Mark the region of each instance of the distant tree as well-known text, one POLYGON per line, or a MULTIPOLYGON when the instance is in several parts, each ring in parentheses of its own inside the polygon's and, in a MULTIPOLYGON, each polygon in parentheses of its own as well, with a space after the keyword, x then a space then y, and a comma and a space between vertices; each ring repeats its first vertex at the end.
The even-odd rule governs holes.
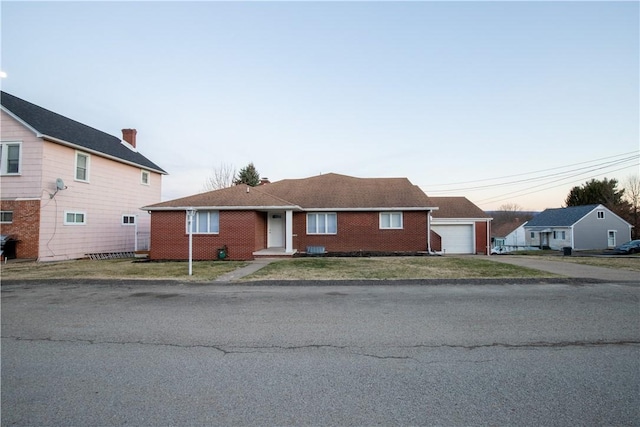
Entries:
POLYGON ((640 177, 637 175, 633 175, 628 177, 625 183, 625 199, 630 205, 630 210, 629 221, 634 227, 632 231, 633 240, 640 238, 640 187, 640 177))
POLYGON ((625 189, 617 190, 618 181, 615 179, 608 180, 606 177, 602 180, 592 179, 581 186, 577 186, 572 188, 565 201, 566 206, 579 206, 593 204, 602 204, 621 217, 628 220, 631 207, 630 203, 624 200, 625 189))
POLYGON ((523 222, 530 220, 533 216, 533 214, 529 212, 525 212, 521 206, 515 203, 507 203, 500 206, 498 210, 491 213, 493 218, 492 225, 496 227, 501 225, 505 223, 510 223, 516 220, 523 222))
POLYGON ((209 191, 231 187, 234 183, 236 173, 236 169, 232 164, 226 163, 221 163, 218 167, 214 168, 211 175, 206 180, 204 186, 204 190, 209 191))
POLYGON ((252 162, 246 166, 239 171, 234 181, 234 185, 242 184, 246 184, 253 187, 259 185, 260 181, 260 175, 252 162))

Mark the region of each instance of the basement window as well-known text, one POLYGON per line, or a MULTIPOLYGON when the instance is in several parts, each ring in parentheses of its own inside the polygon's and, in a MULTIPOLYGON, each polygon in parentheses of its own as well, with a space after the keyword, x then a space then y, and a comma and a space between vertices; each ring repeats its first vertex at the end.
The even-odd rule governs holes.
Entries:
POLYGON ((82 212, 75 212, 65 211, 64 221, 64 225, 85 225, 86 223, 86 213, 82 212))
POLYGON ((0 214, 0 223, 12 223, 13 221, 13 211, 1 211, 0 214))
POLYGON ((135 225, 135 216, 133 215, 123 215, 122 218, 122 225, 135 225))

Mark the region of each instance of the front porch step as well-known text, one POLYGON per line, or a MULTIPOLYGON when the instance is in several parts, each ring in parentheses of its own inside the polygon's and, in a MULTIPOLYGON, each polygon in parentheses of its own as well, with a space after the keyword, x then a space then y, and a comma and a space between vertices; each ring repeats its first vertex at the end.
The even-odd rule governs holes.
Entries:
POLYGON ((254 259, 267 258, 291 258, 298 252, 295 249, 291 252, 287 253, 284 248, 268 248, 257 251, 253 252, 254 259))

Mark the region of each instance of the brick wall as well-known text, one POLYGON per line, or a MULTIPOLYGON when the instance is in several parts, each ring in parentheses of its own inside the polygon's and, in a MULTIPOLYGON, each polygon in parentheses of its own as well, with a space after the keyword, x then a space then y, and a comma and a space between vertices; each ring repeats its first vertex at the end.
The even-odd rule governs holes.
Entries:
POLYGON ((403 212, 403 229, 397 230, 383 230, 379 228, 379 212, 337 212, 337 235, 306 235, 306 213, 293 213, 293 247, 301 251, 305 251, 307 246, 324 246, 328 252, 350 252, 355 251, 398 252, 427 251, 427 212, 403 212))
MULTIPOLYGON (((259 234, 266 237, 266 216, 258 212, 246 211, 220 211, 220 233, 211 235, 193 234, 193 243, 192 247, 194 260, 217 260, 218 249, 226 245, 228 249, 228 258, 234 260, 244 260, 253 259, 253 251, 261 248, 257 238, 259 234)), ((151 232, 150 259, 161 260, 188 260, 188 245, 189 237, 186 231, 186 216, 185 211, 151 212, 151 232)), ((265 237, 261 237, 263 242, 265 237)))
POLYGON ((476 244, 475 251, 476 254, 487 254, 488 239, 490 235, 490 227, 487 231, 487 222, 475 222, 475 240, 476 244))
POLYGON ((13 211, 13 222, 10 224, 0 224, 0 234, 10 235, 20 241, 16 247, 16 258, 37 259, 39 255, 39 235, 40 213, 40 200, 14 201, 4 200, 0 202, 0 211, 13 211))

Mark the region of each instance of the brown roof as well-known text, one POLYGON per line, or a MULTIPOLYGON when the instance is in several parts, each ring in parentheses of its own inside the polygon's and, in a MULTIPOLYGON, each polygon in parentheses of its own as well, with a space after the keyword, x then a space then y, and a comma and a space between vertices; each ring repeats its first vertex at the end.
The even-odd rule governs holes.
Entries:
POLYGON ((191 196, 157 204, 142 209, 152 209, 183 208, 187 206, 202 207, 242 207, 246 208, 263 207, 298 207, 304 209, 356 209, 427 208, 435 206, 422 190, 415 186, 407 178, 359 178, 331 173, 302 179, 288 179, 254 187, 241 185, 191 196))
POLYGON ((454 218, 490 218, 487 214, 477 206, 464 197, 430 197, 431 200, 439 209, 432 214, 433 218, 443 219, 454 218))
POLYGON ((494 225, 492 222, 491 233, 492 237, 505 237, 515 230, 521 225, 526 222, 516 218, 516 219, 506 222, 494 225))
POLYGON ((294 203, 288 202, 279 198, 262 191, 263 187, 251 187, 244 184, 240 184, 232 187, 211 191, 148 206, 142 209, 155 210, 159 210, 175 208, 196 207, 234 207, 245 208, 268 207, 295 207, 294 203))

